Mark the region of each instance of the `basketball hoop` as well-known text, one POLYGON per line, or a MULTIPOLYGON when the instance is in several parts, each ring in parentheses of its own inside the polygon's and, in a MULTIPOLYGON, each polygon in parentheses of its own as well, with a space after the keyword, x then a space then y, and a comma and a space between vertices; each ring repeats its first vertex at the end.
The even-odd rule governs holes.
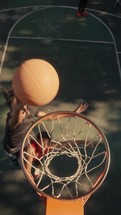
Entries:
MULTIPOLYGON (((64 111, 58 111, 46 115, 38 120, 33 124, 29 130, 26 135, 22 146, 21 155, 21 161, 23 170, 27 179, 34 188, 38 194, 43 196, 47 198, 48 206, 53 202, 60 202, 60 204, 66 201, 70 205, 74 202, 79 202, 83 200, 80 210, 83 206, 90 195, 91 195, 100 187, 104 180, 108 172, 110 163, 110 151, 108 143, 106 138, 102 131, 91 121, 84 116, 80 114, 74 112, 64 111), (39 174, 35 177, 36 172, 39 174), (42 135, 46 133, 46 137, 42 135)), ((47 212, 47 214, 56 214, 57 212, 47 212)))

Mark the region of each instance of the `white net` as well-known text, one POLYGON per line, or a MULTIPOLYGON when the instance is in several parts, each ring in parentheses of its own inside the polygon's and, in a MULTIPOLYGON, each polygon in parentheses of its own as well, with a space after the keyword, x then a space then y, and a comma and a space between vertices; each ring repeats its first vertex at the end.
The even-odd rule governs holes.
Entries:
POLYGON ((87 195, 92 192, 100 186, 104 179, 108 171, 110 160, 110 153, 108 144, 106 139, 104 135, 101 130, 83 116, 76 114, 72 112, 58 112, 55 114, 51 114, 41 119, 35 123, 27 134, 22 148, 22 161, 23 167, 25 174, 31 183, 35 188, 39 192, 46 196, 51 196, 55 198, 66 199, 79 198, 87 195))

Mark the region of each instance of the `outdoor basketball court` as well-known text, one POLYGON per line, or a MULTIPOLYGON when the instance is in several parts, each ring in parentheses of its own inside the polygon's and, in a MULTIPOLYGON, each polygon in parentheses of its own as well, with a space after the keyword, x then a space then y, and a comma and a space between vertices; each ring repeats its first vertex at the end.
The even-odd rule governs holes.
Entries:
MULTIPOLYGON (((120 10, 105 8, 98 6, 102 3, 94 4, 93 2, 89 4, 87 10, 89 14, 88 17, 76 18, 77 5, 71 1, 71 6, 63 1, 60 5, 52 1, 47 4, 37 2, 34 6, 30 0, 30 5, 16 5, 16 3, 9 7, 4 8, 1 5, 0 16, 1 33, 0 40, 0 65, 1 85, 10 86, 13 75, 19 65, 25 60, 33 58, 40 58, 45 60, 52 64, 58 73, 60 78, 60 89, 58 94, 54 101, 41 109, 47 112, 62 110, 73 110, 82 102, 87 102, 89 107, 85 114, 90 119, 94 121, 104 132, 108 140, 111 152, 111 163, 109 173, 100 189, 93 194, 86 204, 85 209, 85 215, 100 214, 120 215, 121 208, 120 204, 121 192, 121 158, 120 154, 121 150, 120 142, 121 136, 121 116, 120 114, 121 108, 121 33, 120 29, 121 23, 121 14, 120 10)), ((45 210, 44 206, 35 192, 27 182, 22 171, 14 168, 5 154, 2 148, 2 141, 4 134, 5 121, 8 110, 5 105, 5 101, 0 93, 0 130, 1 136, 0 141, 1 145, 0 150, 0 176, 1 180, 0 195, 0 215, 38 214, 45 215, 45 210)))

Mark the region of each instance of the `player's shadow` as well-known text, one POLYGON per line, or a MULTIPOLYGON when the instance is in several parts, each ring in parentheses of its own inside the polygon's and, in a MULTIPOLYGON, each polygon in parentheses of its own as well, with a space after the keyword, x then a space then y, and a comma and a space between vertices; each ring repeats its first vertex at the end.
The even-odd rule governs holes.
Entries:
POLYGON ((32 189, 30 185, 26 180, 23 174, 22 170, 17 170, 13 172, 12 173, 10 169, 9 171, 4 171, 4 175, 2 172, 0 175, 1 180, 0 187, 0 195, 1 211, 0 215, 9 214, 10 211, 10 215, 12 210, 14 212, 12 213, 19 215, 23 214, 40 215, 38 214, 44 215, 45 213, 45 209, 44 205, 37 194, 36 195, 36 191, 32 189))

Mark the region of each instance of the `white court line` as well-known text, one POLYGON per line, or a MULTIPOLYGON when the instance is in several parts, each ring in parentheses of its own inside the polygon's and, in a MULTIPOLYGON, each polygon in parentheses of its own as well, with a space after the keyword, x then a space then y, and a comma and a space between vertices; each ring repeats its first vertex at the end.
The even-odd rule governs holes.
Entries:
POLYGON ((23 39, 27 40, 25 39, 30 40, 28 39, 32 40, 36 40, 34 39, 39 40, 45 40, 56 41, 60 41, 75 42, 81 42, 90 43, 94 43, 109 44, 115 44, 112 42, 104 41, 100 41, 96 40, 98 41, 94 40, 86 40, 74 39, 62 38, 64 39, 60 38, 55 38, 51 37, 53 38, 49 37, 45 38, 46 37, 28 37, 14 36, 10 36, 10 39, 23 39))
MULTIPOLYGON (((34 5, 36 6, 31 5, 29 6, 25 6, 12 8, 4 9, 0 10, 0 13, 9 11, 13 10, 26 9, 32 8, 38 10, 42 8, 46 8, 44 9, 49 8, 54 8, 52 7, 59 8, 57 7, 64 8, 71 8, 75 10, 76 10, 79 8, 77 7, 65 5, 66 6, 59 5, 61 6, 51 5, 34 5)), ((108 15, 119 18, 121 19, 121 16, 119 15, 114 14, 104 11, 93 9, 85 8, 86 10, 99 13, 108 15)))
MULTIPOLYGON (((0 13, 3 12, 5 12, 13 10, 26 9, 33 8, 37 9, 40 8, 40 10, 43 6, 46 10, 46 8, 52 8, 54 7, 57 8, 55 7, 59 8, 57 7, 64 8, 71 8, 75 10, 79 9, 77 8, 79 7, 64 5, 66 6, 59 5, 61 6, 53 5, 36 5, 32 6, 34 5, 30 5, 28 6, 16 7, 12 8, 2 9, 1 8, 0 13)), ((104 11, 93 9, 85 8, 86 10, 94 12, 98 12, 99 13, 108 15, 116 17, 121 19, 121 16, 119 15, 114 14, 104 11)))
POLYGON ((109 15, 114 17, 119 18, 121 19, 121 16, 119 15, 114 14, 107 12, 93 9, 91 9, 85 8, 89 11, 100 13, 105 15, 109 15))
MULTIPOLYGON (((0 74, 1 76, 4 60, 5 60, 5 56, 7 51, 8 44, 9 42, 10 36, 13 30, 18 23, 27 16, 39 10, 50 8, 56 7, 71 8, 75 10, 76 9, 77 11, 77 8, 76 7, 60 6, 54 6, 40 5, 42 6, 32 6, 32 7, 32 8, 36 8, 37 7, 38 10, 34 10, 30 12, 23 16, 18 20, 17 21, 12 27, 9 32, 8 35, 5 46, 1 61, 0 68, 0 74), (40 8, 38 7, 40 7, 42 8, 40 8), (43 8, 41 7, 45 7, 43 8)), ((117 62, 119 71, 120 78, 121 80, 121 69, 118 53, 115 39, 112 32, 111 31, 105 23, 100 19, 96 16, 90 13, 90 15, 91 15, 97 19, 99 21, 106 27, 110 34, 112 38, 114 43, 111 44, 114 44, 116 55, 117 62)), ((92 11, 104 13, 110 15, 112 15, 116 17, 121 18, 121 17, 119 17, 115 15, 109 13, 101 12, 103 11, 93 10, 89 10, 92 11)), ((29 6, 27 7, 21 7, 22 8, 30 8, 31 6, 29 6)), ((20 6, 19 8, 16 9, 21 9, 20 8, 20 6)), ((12 7, 11 9, 9 10, 12 10, 12 7)), ((87 42, 86 39, 85 42, 87 42)), ((14 9, 15 9, 17 8, 13 8, 14 9)))
POLYGON ((90 14, 94 17, 99 21, 106 27, 110 34, 113 40, 114 44, 115 51, 116 55, 117 63, 119 71, 119 72, 120 82, 121 80, 121 66, 118 53, 117 47, 114 35, 113 34, 109 27, 108 28, 107 24, 104 23, 101 19, 96 16, 92 14, 90 14))
POLYGON ((1 59, 0 68, 0 74, 1 76, 4 61, 5 59, 6 54, 9 41, 10 37, 11 34, 16 25, 23 19, 27 16, 31 14, 32 13, 34 12, 32 11, 28 13, 23 16, 18 20, 16 21, 10 30, 7 37, 6 44, 5 43, 3 54, 1 59))

